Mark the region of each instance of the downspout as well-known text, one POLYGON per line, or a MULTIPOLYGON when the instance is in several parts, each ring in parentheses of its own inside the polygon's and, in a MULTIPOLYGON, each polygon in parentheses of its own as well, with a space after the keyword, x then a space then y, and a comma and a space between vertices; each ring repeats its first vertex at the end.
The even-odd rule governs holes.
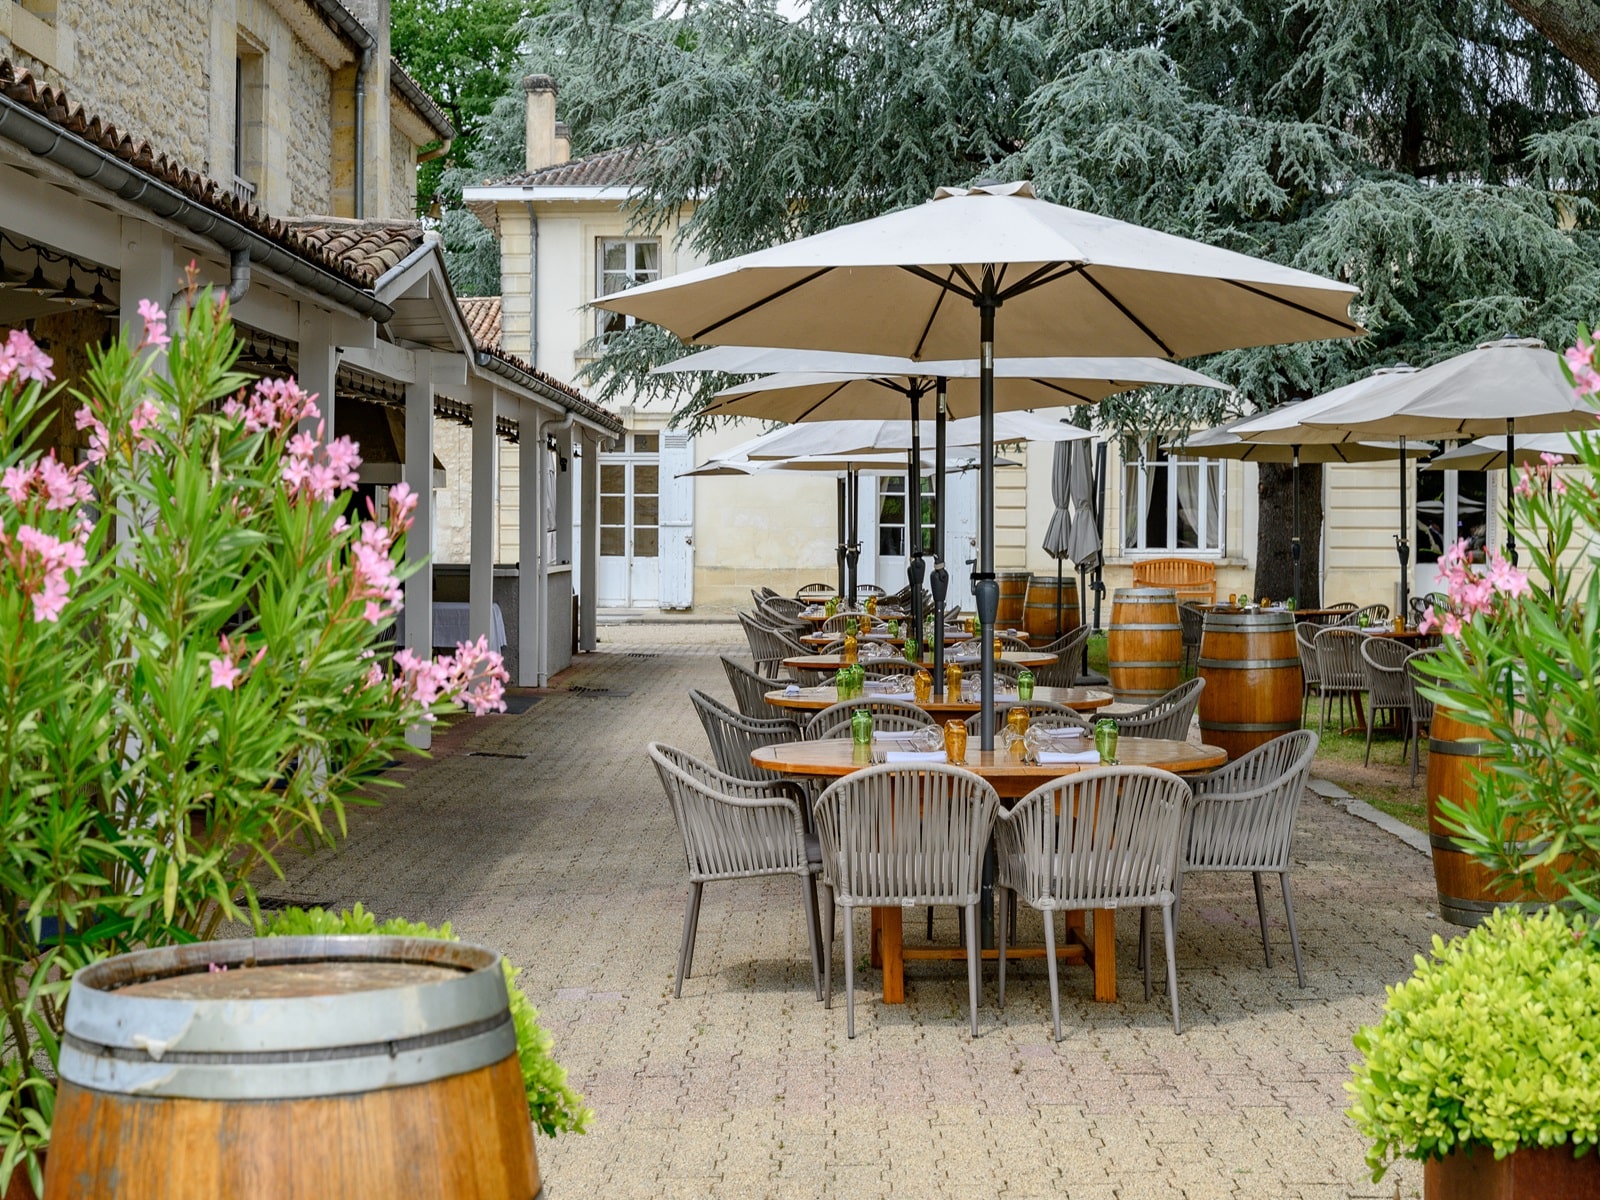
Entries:
POLYGON ((539 237, 539 229, 536 212, 532 200, 524 202, 530 225, 529 281, 530 285, 530 348, 529 361, 537 370, 539 365, 538 312, 537 305, 538 288, 537 281, 539 237))
MULTIPOLYGON (((245 247, 238 247, 230 250, 230 282, 225 294, 225 299, 230 307, 237 304, 249 290, 252 282, 251 261, 249 250, 245 247)), ((189 289, 185 287, 175 292, 169 305, 169 310, 176 310, 178 306, 187 300, 189 289)))
POLYGON ((442 157, 449 152, 452 147, 454 138, 445 138, 435 147, 418 155, 416 161, 418 165, 424 164, 442 157))
POLYGON ((353 183, 353 216, 359 220, 365 217, 364 207, 365 107, 367 77, 372 63, 375 41, 368 33, 368 39, 364 45, 357 64, 354 86, 354 126, 353 149, 354 160, 353 183))

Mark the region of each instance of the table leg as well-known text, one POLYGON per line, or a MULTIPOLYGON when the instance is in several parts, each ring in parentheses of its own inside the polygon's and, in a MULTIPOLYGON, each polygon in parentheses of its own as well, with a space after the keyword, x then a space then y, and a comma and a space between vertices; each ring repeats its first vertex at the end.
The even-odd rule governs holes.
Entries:
POLYGON ((879 968, 882 964, 882 951, 881 947, 882 931, 882 908, 870 908, 870 923, 869 962, 872 967, 879 968))
POLYGON ((883 1001, 889 1004, 900 1004, 905 1002, 902 911, 900 907, 872 909, 880 935, 878 941, 881 954, 883 1001))
POLYGON ((1095 1000, 1101 1002, 1114 1002, 1117 998, 1115 947, 1115 910, 1096 909, 1093 915, 1093 963, 1095 1000))
POLYGON ((997 870, 997 853, 994 840, 991 838, 985 852, 982 867, 978 920, 979 926, 980 948, 986 950, 996 949, 997 944, 995 938, 995 902, 994 887, 997 870))

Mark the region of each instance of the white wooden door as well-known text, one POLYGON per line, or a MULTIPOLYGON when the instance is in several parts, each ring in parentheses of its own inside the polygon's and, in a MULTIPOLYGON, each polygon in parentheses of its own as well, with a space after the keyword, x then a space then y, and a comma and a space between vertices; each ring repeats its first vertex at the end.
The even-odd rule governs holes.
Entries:
POLYGON ((663 431, 661 445, 659 491, 659 602, 662 609, 686 609, 693 606, 694 541, 694 479, 678 477, 694 467, 692 438, 681 432, 663 431))
POLYGON ((659 514, 661 465, 657 432, 626 434, 625 450, 599 456, 600 483, 600 560, 598 604, 607 607, 654 607, 659 601, 659 514))

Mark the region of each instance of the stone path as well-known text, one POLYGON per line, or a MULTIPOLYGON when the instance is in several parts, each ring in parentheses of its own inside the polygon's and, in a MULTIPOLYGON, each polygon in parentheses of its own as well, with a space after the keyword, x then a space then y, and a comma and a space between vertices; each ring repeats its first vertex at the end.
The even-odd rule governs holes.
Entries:
POLYGON ((1145 1003, 1135 963, 1136 922, 1119 929, 1120 1003, 1094 1004, 1087 970, 1063 972, 1063 1043, 1051 1043, 1047 990, 1038 960, 1014 969, 1005 1013, 996 1012, 993 967, 986 973, 977 1039, 967 1033, 965 968, 953 963, 912 964, 905 1006, 882 1006, 874 997, 875 971, 861 974, 855 1040, 846 1039, 842 995, 831 1012, 812 999, 798 889, 783 879, 706 888, 693 974, 680 1001, 670 997, 685 891, 681 846, 643 747, 657 739, 709 754, 686 689, 728 696, 717 653, 743 653, 737 629, 719 625, 605 626, 600 653, 586 656, 526 713, 467 722, 440 740, 448 754, 410 771, 379 809, 356 811, 343 852, 285 864, 289 877, 262 884, 264 894, 452 923, 463 937, 499 948, 526 968, 522 978, 556 1040, 557 1053, 597 1114, 590 1135, 538 1142, 549 1197, 942 1197, 1059 1196, 1097 1200, 1169 1197, 1333 1198, 1415 1196, 1421 1171, 1406 1163, 1375 1186, 1363 1168, 1363 1145, 1343 1114, 1353 1029, 1378 1016, 1386 984, 1402 978, 1433 934, 1451 931, 1436 918, 1428 859, 1390 836, 1310 794, 1299 821, 1295 891, 1309 987, 1297 988, 1280 906, 1274 925, 1274 967, 1264 966, 1247 878, 1202 876, 1188 885, 1178 953, 1184 1035, 1173 1036, 1163 988, 1145 1003))

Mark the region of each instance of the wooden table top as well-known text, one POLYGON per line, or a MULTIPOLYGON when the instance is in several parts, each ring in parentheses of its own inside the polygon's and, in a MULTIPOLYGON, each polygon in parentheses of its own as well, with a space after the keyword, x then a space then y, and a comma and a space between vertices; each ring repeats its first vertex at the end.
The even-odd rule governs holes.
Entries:
MULTIPOLYGON (((898 608, 880 607, 874 615, 874 622, 882 622, 891 619, 903 620, 910 616, 908 612, 898 608)), ((799 619, 819 624, 829 619, 826 613, 822 611, 811 612, 803 610, 797 615, 799 619)), ((861 616, 865 610, 841 610, 834 615, 839 616, 861 616)))
MULTIPOLYGON (((864 635, 857 633, 858 643, 863 641, 884 642, 903 647, 905 636, 890 636, 882 630, 883 622, 876 622, 872 631, 864 635)), ((807 633, 798 639, 804 644, 814 646, 825 646, 846 636, 842 632, 807 633)), ((946 629, 945 634, 946 645, 951 645, 973 640, 975 636, 958 629, 946 629)), ((1007 636, 1026 641, 1032 640, 1033 636, 1023 631, 1000 631, 1007 636)))
MULTIPOLYGON (((1110 704, 1114 698, 1110 691, 1076 687, 1065 688, 1035 687, 1033 699, 1054 702, 1079 711, 1092 711, 1110 704)), ((780 690, 765 693, 765 699, 773 706, 796 710, 819 711, 837 702, 837 689, 829 684, 820 687, 802 688, 797 695, 789 695, 780 690)), ((929 702, 917 705, 940 721, 953 717, 964 718, 979 711, 981 706, 979 700, 945 699, 942 693, 934 693, 929 702)), ((1013 691, 995 693, 995 708, 999 711, 1021 702, 1013 691)), ((912 700, 910 692, 890 694, 882 693, 867 693, 862 699, 882 698, 912 700)))
MULTIPOLYGON (((787 658, 782 661, 782 665, 790 668, 816 670, 836 670, 846 665, 842 654, 815 654, 787 658)), ((1006 651, 997 658, 1021 667, 1034 668, 1053 664, 1058 660, 1056 655, 1038 651, 1006 651)), ((977 669, 977 660, 956 662, 964 669, 977 669)), ((863 658, 858 660, 859 665, 872 669, 873 660, 863 658)), ((918 663, 924 666, 931 666, 932 659, 925 655, 918 663)), ((885 662, 906 661, 901 658, 877 661, 885 662)), ((947 657, 947 664, 952 661, 947 657)))
MULTIPOLYGON (((840 738, 788 743, 759 747, 750 753, 754 766, 786 774, 841 777, 873 764, 857 760, 852 740, 840 738)), ((983 751, 976 748, 976 738, 968 744, 964 766, 989 782, 1003 799, 1017 799, 1049 780, 1095 768, 1099 764, 1028 764, 1003 750, 983 751)), ((1218 747, 1173 740, 1121 737, 1117 752, 1122 765, 1150 766, 1180 774, 1203 772, 1226 764, 1228 755, 1218 747)), ((1093 740, 1085 740, 1086 749, 1093 740)))
POLYGON ((1358 631, 1369 636, 1411 641, 1436 640, 1439 635, 1434 631, 1424 633, 1414 628, 1408 628, 1396 633, 1389 625, 1369 627, 1363 630, 1357 627, 1358 631))

